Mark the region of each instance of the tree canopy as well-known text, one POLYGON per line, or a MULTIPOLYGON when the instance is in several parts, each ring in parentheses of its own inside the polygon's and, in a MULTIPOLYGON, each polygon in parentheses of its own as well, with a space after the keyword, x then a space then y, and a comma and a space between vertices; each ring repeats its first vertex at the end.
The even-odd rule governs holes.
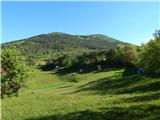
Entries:
POLYGON ((160 32, 156 32, 154 35, 155 37, 154 39, 149 41, 147 44, 143 44, 141 47, 140 52, 140 62, 141 66, 143 66, 147 73, 147 74, 156 76, 160 76, 160 32))

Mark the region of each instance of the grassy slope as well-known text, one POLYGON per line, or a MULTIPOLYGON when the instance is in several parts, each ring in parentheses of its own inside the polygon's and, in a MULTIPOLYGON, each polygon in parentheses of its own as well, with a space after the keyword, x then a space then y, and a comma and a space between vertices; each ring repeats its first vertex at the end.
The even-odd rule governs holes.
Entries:
POLYGON ((66 120, 64 119, 71 120, 129 120, 156 120, 160 119, 160 79, 153 79, 139 76, 135 75, 122 78, 122 74, 123 70, 106 71, 97 73, 76 74, 76 76, 80 81, 76 83, 64 81, 65 75, 61 76, 53 72, 43 72, 36 70, 34 78, 28 81, 28 87, 21 91, 19 97, 6 98, 2 100, 2 112, 3 120, 66 120))

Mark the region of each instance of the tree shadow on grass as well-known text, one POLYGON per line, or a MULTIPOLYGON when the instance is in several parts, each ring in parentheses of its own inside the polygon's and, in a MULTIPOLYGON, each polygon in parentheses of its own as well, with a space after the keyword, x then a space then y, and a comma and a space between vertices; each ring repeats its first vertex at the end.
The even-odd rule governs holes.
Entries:
POLYGON ((160 91, 152 93, 145 95, 136 96, 129 98, 128 98, 123 101, 130 102, 141 102, 145 101, 158 100, 160 99, 160 91))
POLYGON ((61 76, 66 75, 71 73, 78 72, 78 70, 76 69, 69 69, 65 68, 62 68, 55 70, 55 74, 59 76, 61 76))
POLYGON ((144 76, 134 75, 129 76, 120 78, 118 78, 108 77, 94 81, 89 82, 83 85, 79 86, 78 90, 74 91, 74 93, 86 91, 92 91, 96 92, 100 94, 107 94, 105 93, 112 94, 116 94, 133 93, 141 93, 160 90, 160 80, 156 79, 155 80, 155 81, 151 83, 146 81, 148 81, 151 79, 146 78, 146 80, 144 76), (145 81, 142 81, 146 84, 138 84, 143 80, 145 81))
POLYGON ((100 108, 99 111, 86 110, 82 111, 75 112, 61 115, 62 114, 56 115, 52 115, 48 116, 38 117, 26 119, 24 120, 159 120, 160 118, 160 106, 152 105, 140 105, 138 106, 124 107, 120 107, 104 108, 100 108))
POLYGON ((125 90, 120 91, 119 93, 142 93, 143 91, 143 93, 152 91, 156 91, 160 90, 160 81, 155 81, 155 82, 148 84, 147 82, 146 84, 131 88, 129 88, 125 90))
POLYGON ((38 69, 41 69, 43 71, 49 71, 54 70, 55 72, 55 74, 59 75, 57 76, 62 76, 68 74, 77 72, 75 73, 82 73, 80 74, 93 72, 97 70, 96 66, 88 66, 90 67, 87 66, 82 68, 77 67, 65 68, 63 67, 56 69, 51 68, 53 69, 46 68, 48 69, 42 67, 38 69))
POLYGON ((77 72, 75 73, 78 73, 83 74, 92 72, 95 73, 103 72, 107 72, 115 70, 119 70, 123 68, 106 68, 100 71, 97 71, 97 67, 93 66, 94 67, 90 66, 92 67, 77 68, 60 68, 56 70, 55 69, 55 74, 59 75, 57 76, 62 76, 68 74, 77 72), (81 70, 83 71, 80 71, 81 70))

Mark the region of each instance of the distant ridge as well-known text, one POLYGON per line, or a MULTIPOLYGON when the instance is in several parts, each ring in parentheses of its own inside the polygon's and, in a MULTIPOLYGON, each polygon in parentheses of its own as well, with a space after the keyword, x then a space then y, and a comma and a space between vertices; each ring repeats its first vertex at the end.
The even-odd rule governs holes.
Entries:
POLYGON ((100 34, 82 35, 73 35, 65 33, 57 32, 52 32, 52 33, 36 35, 25 39, 18 40, 2 44, 2 48, 5 47, 15 46, 26 56, 32 56, 36 57, 37 56, 41 56, 50 52, 55 51, 70 51, 78 49, 93 49, 91 50, 98 49, 105 49, 114 48, 119 44, 129 44, 108 36, 100 34))

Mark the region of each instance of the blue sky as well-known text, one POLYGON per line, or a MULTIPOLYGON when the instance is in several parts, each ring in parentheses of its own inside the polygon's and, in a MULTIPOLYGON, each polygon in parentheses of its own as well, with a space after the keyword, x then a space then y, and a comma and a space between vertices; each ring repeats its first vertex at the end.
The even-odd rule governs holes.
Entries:
POLYGON ((160 14, 159 11, 160 3, 155 1, 145 2, 110 2, 65 2, 35 2, 31 1, 25 2, 19 1, 15 2, 2 2, 2 11, 1 15, 2 23, 2 43, 6 42, 30 37, 36 35, 45 33, 56 32, 62 32, 72 34, 88 35, 89 34, 104 34, 115 38, 123 41, 139 45, 143 42, 147 42, 152 36, 155 30, 160 28, 159 18, 160 14))

